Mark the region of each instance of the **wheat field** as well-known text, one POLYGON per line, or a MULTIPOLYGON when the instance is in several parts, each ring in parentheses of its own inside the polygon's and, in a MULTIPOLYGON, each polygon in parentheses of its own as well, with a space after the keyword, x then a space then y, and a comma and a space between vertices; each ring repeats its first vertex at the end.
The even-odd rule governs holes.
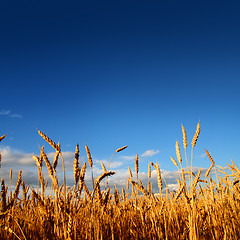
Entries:
MULTIPOLYGON (((209 168, 204 175, 201 169, 194 175, 193 168, 193 154, 200 132, 200 124, 199 122, 191 143, 188 144, 186 131, 182 125, 184 156, 187 168, 183 168, 183 161, 179 143, 176 140, 176 160, 170 156, 169 161, 176 166, 179 174, 177 191, 170 191, 167 185, 164 191, 163 186, 163 177, 158 163, 148 163, 148 184, 144 186, 139 176, 139 159, 137 154, 135 160, 135 169, 133 170, 128 167, 129 175, 126 187, 121 189, 110 189, 108 179, 116 173, 111 170, 111 160, 115 153, 123 151, 127 146, 117 149, 112 156, 107 167, 102 163, 102 174, 94 176, 93 167, 94 163, 89 148, 85 146, 88 161, 80 167, 79 160, 79 146, 76 147, 73 163, 74 186, 67 186, 65 173, 64 160, 60 146, 39 130, 39 135, 54 149, 55 155, 52 164, 42 146, 39 156, 33 155, 32 157, 38 168, 38 188, 26 185, 20 169, 14 192, 5 184, 5 180, 1 178, 0 235, 0 239, 107 239, 214 239, 240 239, 240 196, 239 187, 240 171, 233 161, 225 167, 217 166, 207 150, 205 151, 209 159, 209 168), (153 169, 157 171, 157 181, 158 193, 153 193, 153 186, 151 180, 151 173, 153 169), (63 184, 59 184, 56 168, 60 160, 62 162, 63 184), (92 186, 87 186, 85 181, 86 169, 89 164, 91 171, 92 186), (49 181, 45 179, 42 169, 44 163, 48 169, 49 181), (186 150, 189 144, 191 148, 191 155, 189 159, 186 150), (51 194, 47 193, 46 188, 51 187, 51 194)), ((12 171, 10 169, 9 180, 11 184, 12 171)), ((1 142, 6 136, 2 135, 1 142)))

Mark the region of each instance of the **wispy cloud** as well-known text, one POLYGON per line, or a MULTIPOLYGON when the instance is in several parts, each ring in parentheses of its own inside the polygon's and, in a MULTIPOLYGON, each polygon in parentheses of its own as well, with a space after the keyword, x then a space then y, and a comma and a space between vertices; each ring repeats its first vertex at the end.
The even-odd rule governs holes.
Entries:
POLYGON ((133 155, 129 156, 120 156, 119 158, 123 159, 124 160, 134 160, 136 156, 137 155, 133 155))
POLYGON ((208 155, 206 153, 200 154, 199 158, 200 157, 201 158, 204 158, 208 155))
POLYGON ((157 150, 156 151, 154 150, 148 150, 144 152, 141 156, 142 157, 150 157, 159 153, 161 151, 157 150))
POLYGON ((0 113, 0 115, 9 115, 11 111, 9 110, 1 110, 0 113))
MULTIPOLYGON (((147 150, 143 153, 140 155, 139 156, 143 158, 146 157, 151 157, 159 153, 160 152, 159 150, 155 150, 151 149, 152 150, 147 150)), ((120 156, 119 158, 123 159, 124 160, 134 160, 136 156, 137 155, 128 155, 130 156, 124 155, 126 156, 120 156)))
POLYGON ((8 116, 14 118, 21 118, 24 117, 20 114, 15 114, 17 113, 10 114, 11 112, 11 110, 1 110, 0 113, 0 115, 3 115, 8 116))
MULTIPOLYGON (((123 164, 123 162, 121 161, 112 161, 110 165, 110 168, 111 170, 120 168, 123 164)), ((108 168, 109 161, 105 160, 95 160, 95 163, 99 165, 101 165, 101 161, 103 163, 106 168, 108 168)))
POLYGON ((19 114, 13 114, 11 115, 10 116, 10 117, 15 118, 22 118, 23 116, 19 114))

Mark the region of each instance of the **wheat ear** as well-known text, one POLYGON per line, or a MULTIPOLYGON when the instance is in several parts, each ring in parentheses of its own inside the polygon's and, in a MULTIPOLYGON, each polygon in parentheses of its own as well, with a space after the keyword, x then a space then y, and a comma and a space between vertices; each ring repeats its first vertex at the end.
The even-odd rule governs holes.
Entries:
POLYGON ((160 194, 162 197, 162 189, 163 187, 161 173, 160 168, 158 163, 157 162, 155 166, 155 164, 153 165, 157 172, 158 187, 159 189, 160 194))
POLYGON ((75 188, 79 180, 80 175, 79 160, 79 146, 77 143, 75 153, 74 166, 73 164, 74 169, 74 173, 75 185, 75 188))
POLYGON ((103 172, 107 172, 106 168, 102 161, 101 160, 101 164, 103 171, 103 172))
POLYGON ((53 141, 46 135, 42 132, 39 130, 37 130, 40 136, 54 148, 55 150, 60 152, 60 145, 58 145, 53 141))
POLYGON ((128 147, 129 146, 126 146, 119 148, 115 151, 118 152, 122 151, 128 147))
POLYGON ((53 167, 52 166, 49 160, 48 159, 48 158, 44 151, 44 148, 41 149, 41 154, 46 164, 47 170, 48 168, 49 177, 51 178, 53 185, 54 189, 58 189, 58 180, 55 174, 54 173, 53 167))
POLYGON ((4 135, 0 137, 0 142, 7 136, 5 135, 4 135))
POLYGON ((5 183, 3 179, 1 179, 1 211, 0 209, 1 213, 2 213, 6 211, 7 210, 6 205, 6 192, 5 183))
POLYGON ((205 151, 210 160, 212 164, 207 171, 205 175, 205 177, 206 179, 209 175, 212 169, 215 165, 215 163, 212 157, 209 152, 205 149, 205 151))
POLYGON ((138 183, 129 178, 128 177, 128 182, 129 180, 132 184, 133 185, 140 191, 142 192, 144 196, 147 196, 147 194, 145 190, 142 185, 143 184, 138 184, 138 183))

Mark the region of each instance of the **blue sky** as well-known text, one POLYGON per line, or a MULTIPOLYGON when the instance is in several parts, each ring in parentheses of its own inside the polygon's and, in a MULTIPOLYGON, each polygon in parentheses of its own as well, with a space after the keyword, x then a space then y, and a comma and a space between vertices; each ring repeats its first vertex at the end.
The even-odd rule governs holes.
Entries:
POLYGON ((0 70, 1 91, 0 116, 1 134, 7 134, 6 138, 0 143, 3 154, 1 173, 9 172, 9 168, 27 168, 31 161, 28 157, 33 154, 39 155, 39 147, 45 144, 48 154, 52 151, 37 133, 36 128, 42 131, 55 141, 60 141, 63 151, 70 154, 74 152, 76 144, 80 144, 80 153, 83 161, 87 160, 84 145, 88 145, 95 161, 107 161, 116 149, 125 145, 130 147, 114 157, 113 161, 119 171, 135 166, 131 157, 138 153, 141 157, 139 170, 146 171, 149 161, 158 162, 163 171, 174 171, 175 167, 171 164, 170 155, 176 158, 175 143, 178 139, 183 155, 181 125, 185 126, 190 144, 199 120, 201 124, 201 132, 196 148, 194 166, 207 168, 211 165, 204 153, 205 147, 210 152, 217 164, 225 166, 232 158, 237 164, 240 158, 239 147, 240 129, 239 125, 240 53, 240 5, 238 1, 118 1, 20 1, 6 1, 0 3, 0 70), (10 166, 7 159, 10 155, 16 157, 15 164, 10 166), (28 159, 20 161, 20 154, 28 159))

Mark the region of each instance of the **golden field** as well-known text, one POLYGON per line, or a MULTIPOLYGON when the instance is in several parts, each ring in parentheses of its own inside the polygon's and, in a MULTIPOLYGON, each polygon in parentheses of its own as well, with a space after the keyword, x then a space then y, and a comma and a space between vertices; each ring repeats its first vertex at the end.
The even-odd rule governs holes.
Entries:
MULTIPOLYGON (((39 156, 33 155, 33 159, 36 163, 38 171, 38 187, 34 189, 23 182, 21 169, 14 191, 11 191, 11 186, 6 185, 4 179, 1 179, 0 232, 0 239, 170 239, 240 239, 240 196, 239 187, 240 171, 233 161, 225 167, 217 166, 207 150, 205 151, 209 159, 209 168, 204 175, 200 171, 194 174, 193 169, 193 154, 200 132, 200 123, 198 123, 196 131, 190 144, 187 140, 187 135, 182 125, 184 156, 187 167, 183 168, 179 142, 176 140, 176 161, 172 156, 169 160, 177 167, 179 174, 177 191, 170 191, 167 186, 163 191, 163 184, 164 180, 158 163, 148 163, 148 183, 144 187, 139 176, 139 168, 138 155, 136 155, 134 171, 129 168, 129 176, 126 188, 120 189, 109 189, 108 178, 115 174, 111 169, 111 158, 107 167, 102 162, 102 174, 94 177, 93 168, 94 163, 89 148, 85 146, 88 160, 80 169, 79 158, 79 148, 77 144, 73 164, 73 172, 75 184, 70 187, 66 185, 64 161, 60 146, 39 130, 38 132, 45 141, 52 146, 55 152, 54 161, 50 162, 42 146, 39 156), (154 194, 151 179, 152 169, 156 170, 159 192, 154 194), (60 186, 56 170, 58 161, 62 162, 64 183, 60 186), (92 187, 86 185, 85 178, 87 164, 91 169, 92 187), (42 169, 44 163, 47 168, 50 180, 45 180, 42 169), (187 157, 186 147, 191 147, 191 157, 187 157), (46 188, 51 187, 51 193, 47 194, 46 188)), ((116 150, 114 154, 124 150, 128 146, 125 146, 116 150)), ((11 185, 12 170, 8 180, 11 185)), ((1 142, 4 138, 4 134, 0 139, 1 142)))

